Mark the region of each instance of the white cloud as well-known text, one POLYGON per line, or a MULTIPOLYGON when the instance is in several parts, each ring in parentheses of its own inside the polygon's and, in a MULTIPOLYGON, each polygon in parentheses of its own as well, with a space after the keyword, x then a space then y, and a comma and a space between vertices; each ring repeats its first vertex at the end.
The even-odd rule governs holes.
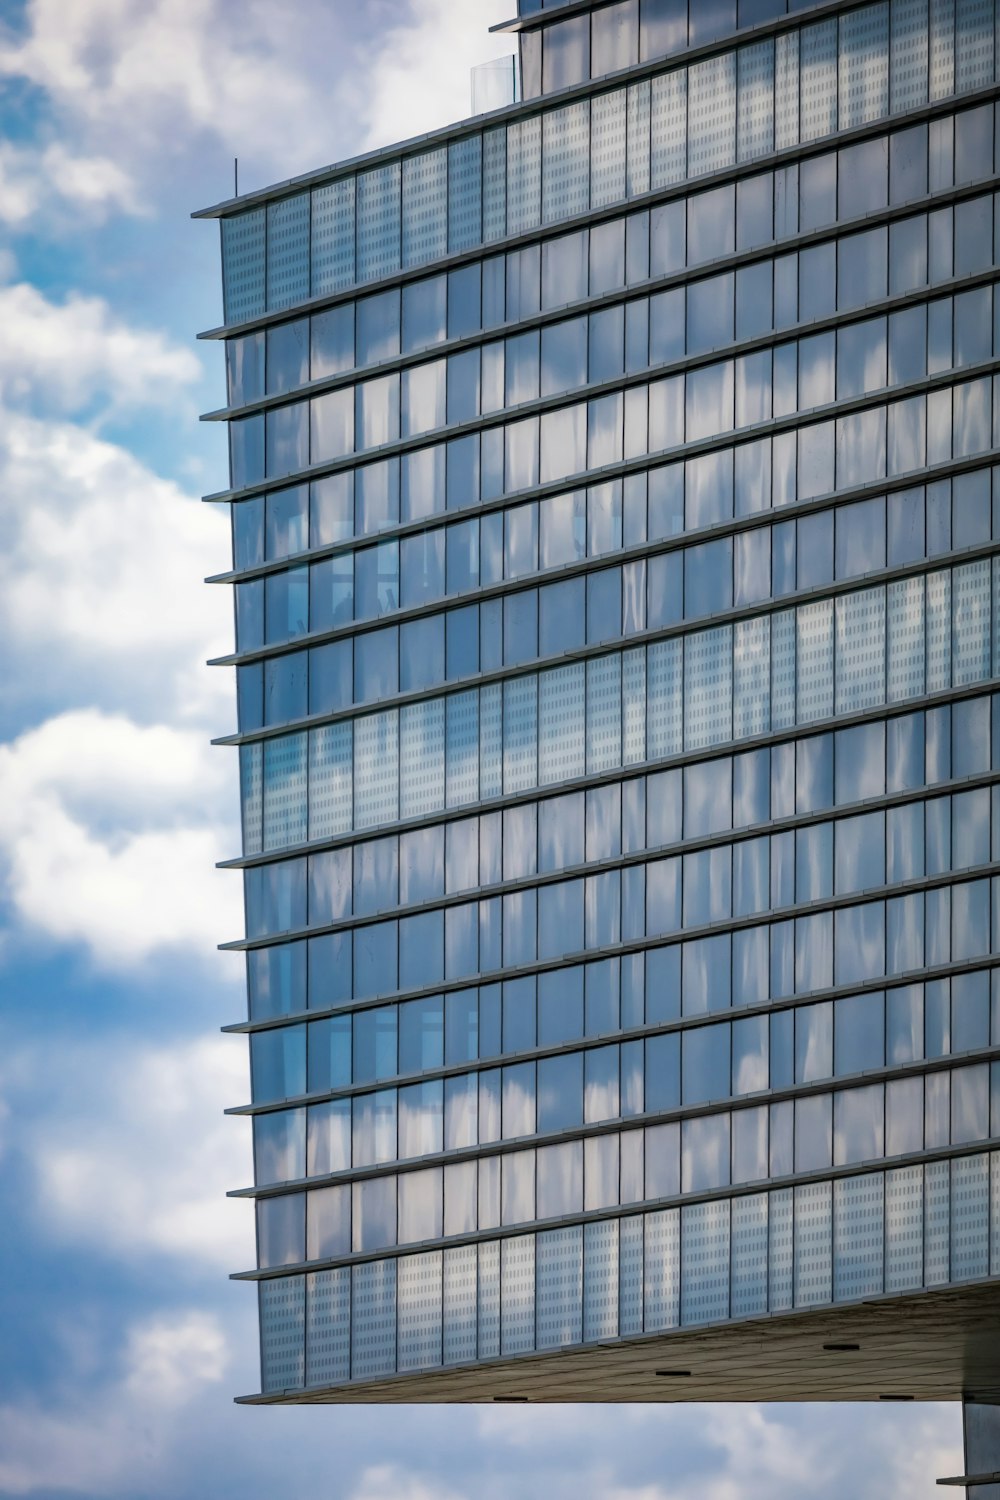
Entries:
POLYGON ((367 130, 365 147, 371 149, 414 136, 469 116, 471 105, 471 68, 513 49, 515 44, 504 35, 490 36, 488 26, 509 17, 514 7, 506 0, 455 6, 454 0, 413 0, 406 17, 384 31, 374 65, 365 115, 367 130))
POLYGON ((216 860, 235 850, 234 791, 227 783, 235 771, 233 761, 207 746, 201 733, 160 726, 142 727, 125 718, 83 709, 61 715, 0 748, 0 859, 6 867, 7 896, 22 922, 58 941, 83 945, 100 965, 118 967, 138 963, 163 950, 186 948, 213 961, 215 944, 240 932, 239 877, 213 869, 216 860))
POLYGON ((179 418, 193 419, 193 411, 185 413, 185 394, 202 378, 202 367, 196 355, 154 330, 134 329, 115 316, 105 299, 73 293, 59 306, 26 282, 0 287, 0 326, 4 330, 0 350, 0 397, 20 399, 38 396, 48 410, 71 412, 92 408, 95 398, 110 400, 112 410, 146 406, 168 407, 179 418))
POLYGON ((443 1482, 433 1481, 426 1482, 407 1473, 396 1465, 387 1464, 375 1466, 364 1471, 357 1486, 351 1491, 351 1500, 470 1500, 471 1492, 464 1489, 460 1491, 443 1482))
POLYGON ((144 1045, 106 1037, 100 1045, 79 1044, 56 1055, 50 1048, 7 1040, 0 1069, 0 1086, 14 1116, 8 1127, 10 1153, 25 1162, 34 1197, 27 1207, 47 1240, 59 1250, 78 1253, 83 1246, 116 1263, 160 1257, 181 1260, 189 1275, 206 1269, 220 1276, 253 1263, 252 1211, 248 1202, 226 1199, 227 1190, 246 1185, 252 1178, 249 1123, 222 1115, 224 1106, 244 1102, 249 1092, 245 1038, 215 1036, 161 1045, 144 1045), (45 1109, 44 1099, 58 1097, 59 1111, 45 1109), (95 1091, 102 1101, 99 1113, 94 1108, 95 1091))
POLYGON ((226 1346, 218 1320, 197 1310, 182 1310, 169 1318, 157 1317, 136 1322, 126 1331, 120 1376, 95 1388, 88 1383, 58 1403, 21 1400, 0 1405, 0 1490, 6 1495, 27 1495, 42 1488, 100 1494, 119 1491, 123 1483, 132 1495, 139 1485, 145 1493, 147 1475, 161 1464, 166 1453, 184 1442, 183 1431, 206 1394, 222 1381, 228 1366, 226 1346))
POLYGON ((105 155, 81 154, 71 151, 60 141, 25 146, 0 141, 0 222, 12 229, 23 228, 40 215, 46 216, 54 229, 69 217, 99 223, 113 213, 144 214, 149 211, 142 203, 129 173, 122 165, 105 155))
POLYGON ((231 591, 203 585, 205 574, 228 566, 228 515, 222 508, 203 505, 154 473, 126 451, 68 422, 48 422, 7 410, 0 425, 0 624, 13 666, 6 669, 3 691, 9 699, 36 699, 42 691, 67 703, 96 701, 151 718, 192 722, 220 734, 233 725, 232 675, 204 668, 205 658, 232 649, 231 591))

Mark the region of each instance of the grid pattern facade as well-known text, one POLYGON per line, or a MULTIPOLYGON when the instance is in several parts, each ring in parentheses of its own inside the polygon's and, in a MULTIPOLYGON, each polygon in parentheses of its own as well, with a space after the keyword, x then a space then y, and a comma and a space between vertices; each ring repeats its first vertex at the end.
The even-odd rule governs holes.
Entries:
POLYGON ((248 991, 255 1185, 263 1394, 325 1391, 429 1371, 986 1279, 1000 1273, 1000 708, 1000 195, 993 6, 899 0, 840 9, 734 45, 731 32, 785 13, 775 4, 674 5, 626 1, 551 19, 521 35, 526 97, 581 85, 567 103, 516 106, 503 121, 222 218, 231 480, 236 640, 243 845, 248 991), (683 67, 645 68, 646 59, 718 41, 683 67), (631 67, 637 78, 603 91, 588 80, 631 67))

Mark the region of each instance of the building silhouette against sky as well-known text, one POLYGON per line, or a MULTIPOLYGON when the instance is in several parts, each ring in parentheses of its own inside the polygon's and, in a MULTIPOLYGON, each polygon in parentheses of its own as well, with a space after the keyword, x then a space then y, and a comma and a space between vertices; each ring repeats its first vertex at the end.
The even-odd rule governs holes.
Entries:
POLYGON ((652 0, 564 1, 519 16, 521 103, 205 211, 221 220, 225 314, 231 475, 235 595, 243 833, 249 1009, 255 1189, 263 1400, 938 1398, 1000 1395, 996 1277, 1000 1270, 1000 784, 1000 514, 996 167, 1000 41, 992 0, 884 0, 870 4, 652 0))

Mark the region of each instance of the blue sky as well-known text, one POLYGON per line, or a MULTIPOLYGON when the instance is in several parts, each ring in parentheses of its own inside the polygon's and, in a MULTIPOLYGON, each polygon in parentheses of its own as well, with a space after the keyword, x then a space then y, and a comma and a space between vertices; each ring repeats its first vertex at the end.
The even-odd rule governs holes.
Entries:
POLYGON ((234 1408, 231 1397, 257 1384, 254 1294, 226 1277, 253 1262, 248 1208, 223 1197, 250 1180, 247 1126, 221 1114, 249 1093, 244 1043, 218 1034, 243 1008, 238 960, 214 948, 241 931, 238 879, 213 867, 236 850, 235 759, 207 742, 234 727, 233 680, 202 665, 229 645, 231 601, 200 581, 228 565, 226 517, 197 498, 226 484, 223 429, 196 420, 224 400, 221 348, 192 338, 221 319, 217 227, 188 220, 190 210, 229 195, 234 155, 244 190, 431 128, 468 113, 468 68, 504 48, 487 30, 512 0, 0 0, 0 858, 0 1498, 125 1497, 129 1500, 306 1500, 508 1500, 745 1500, 935 1494, 933 1478, 960 1466, 959 1413, 947 1408, 719 1408, 268 1410, 234 1408))

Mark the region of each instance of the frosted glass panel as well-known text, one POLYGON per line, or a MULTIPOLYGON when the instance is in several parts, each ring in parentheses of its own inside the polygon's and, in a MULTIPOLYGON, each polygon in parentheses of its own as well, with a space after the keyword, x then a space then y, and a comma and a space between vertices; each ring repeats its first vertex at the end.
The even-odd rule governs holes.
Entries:
POLYGON ((644 1300, 644 1331, 651 1332, 678 1326, 680 1314, 680 1217, 678 1209, 671 1209, 645 1215, 644 1300))
POLYGON ((581 776, 585 773, 585 699, 586 667, 582 663, 540 674, 538 708, 538 779, 540 785, 581 776))
POLYGON ((923 693, 925 674, 924 579, 919 576, 888 585, 888 654, 887 701, 895 703, 923 693))
POLYGON ((619 1220, 588 1223, 584 1227, 583 1292, 583 1339, 587 1342, 616 1337, 618 1333, 619 1287, 619 1220))
POLYGON ((981 1154, 959 1158, 951 1162, 951 1245, 950 1280, 957 1281, 984 1278, 989 1274, 989 1217, 990 1191, 988 1154, 981 1154))
POLYGON ((374 1378, 395 1373, 396 1363, 396 1261, 389 1260, 353 1266, 352 1274, 352 1324, 351 1349, 352 1379, 374 1378))
POLYGON ((242 817, 243 849, 244 856, 260 853, 262 848, 263 784, 263 744, 259 742, 241 746, 239 751, 242 817))
POLYGON ((442 809, 445 798, 445 703, 443 698, 406 706, 401 710, 400 731, 400 817, 405 818, 417 817, 442 809))
POLYGON ((775 133, 775 45, 772 39, 738 50, 738 91, 737 106, 738 138, 737 161, 744 162, 769 153, 774 149, 775 133))
POLYGON ((537 1310, 537 1349, 551 1349, 579 1343, 582 1337, 583 1269, 583 1230, 581 1225, 538 1234, 536 1244, 537 1310))
POLYGON ((688 637, 685 648, 684 699, 684 740, 686 749, 693 749, 718 743, 731 737, 733 694, 732 665, 733 633, 731 625, 688 637))
POLYGON ((736 1198, 732 1201, 732 1217, 731 1316, 735 1318, 765 1314, 768 1306, 768 1193, 759 1193, 751 1196, 736 1198))
POLYGON ((332 293, 350 285, 355 281, 355 178, 351 176, 312 191, 311 288, 313 297, 332 293))
POLYGON ((994 81, 994 0, 956 0, 956 28, 955 93, 987 87, 994 81))
POLYGON ((261 1281, 259 1285, 259 1301, 261 1340, 261 1372, 262 1392, 267 1393, 301 1388, 305 1380, 305 1279, 302 1275, 261 1281))
POLYGON ((311 731, 309 738, 309 839, 325 839, 349 830, 352 823, 353 801, 353 734, 351 723, 337 723, 311 731))
POLYGON ((836 713, 854 713, 885 702, 885 592, 881 589, 871 589, 842 597, 836 601, 837 647, 836 713))
POLYGON ((537 728, 538 678, 529 677, 506 682, 503 686, 504 710, 503 759, 503 789, 506 794, 529 789, 537 784, 537 728))
POLYGON ((594 208, 621 201, 626 197, 627 89, 621 89, 595 97, 592 103, 591 177, 590 206, 594 208))
POLYGON ((853 129, 886 116, 889 111, 889 0, 882 0, 881 4, 867 5, 842 17, 840 26, 839 109, 839 129, 844 130, 853 129))
POLYGON ((472 1362, 477 1356, 477 1332, 478 1254, 475 1244, 444 1251, 443 1260, 443 1363, 448 1364, 472 1362))
POLYGON ((267 305, 270 310, 277 310, 308 299, 310 292, 310 194, 302 193, 267 205, 267 305))
POLYGON ((896 113, 925 104, 928 97, 928 0, 892 0, 891 12, 890 59, 890 100, 892 113, 896 113))
POLYGON ((544 115, 543 136, 542 218, 543 223, 553 223, 587 211, 589 207, 590 149, 590 101, 583 101, 558 110, 550 110, 544 115))
POLYGON ((532 1351, 535 1340, 535 1235, 525 1235, 503 1241, 501 1245, 501 1355, 505 1356, 532 1351))
POLYGON ((733 706, 733 733, 735 738, 742 738, 769 731, 771 725, 770 680, 771 671, 770 654, 770 621, 766 616, 739 623, 734 627, 733 706))
POLYGON ((648 648, 647 659, 647 758, 656 759, 681 752, 683 745, 683 642, 677 639, 656 643, 648 648))
POLYGON ((595 774, 618 767, 622 762, 622 657, 612 656, 587 662, 586 699, 586 774, 595 774))
POLYGON ((925 690, 930 693, 944 690, 951 686, 951 574, 945 570, 927 575, 926 584, 927 681, 925 690))
POLYGON ((650 188, 655 189, 683 180, 687 171, 687 70, 679 69, 651 80, 651 165, 650 188))
POLYGON ((263 849, 267 850, 304 842, 307 836, 307 735, 300 734, 268 740, 264 747, 263 774, 264 813, 263 820, 263 849))
POLYGON ((955 568, 953 577, 954 615, 952 680, 955 687, 986 679, 990 674, 991 613, 990 608, 990 560, 985 559, 955 568))
POLYGON ((832 1183, 825 1182, 795 1188, 794 1215, 795 1264, 794 1276, 794 1300, 796 1308, 830 1303, 832 1290, 832 1183))
POLYGON ((479 693, 473 689, 464 693, 448 696, 446 708, 446 805, 451 808, 477 801, 479 786, 479 693))
POLYGON ((847 1301, 880 1295, 883 1290, 884 1268, 884 1249, 885 1187, 883 1173, 871 1173, 863 1176, 841 1179, 834 1184, 834 1301, 847 1301))
POLYGON ((306 1360, 306 1383, 312 1386, 336 1384, 350 1379, 350 1268, 339 1268, 307 1275, 306 1360))
POLYGON ((443 257, 448 252, 448 152, 445 147, 405 159, 402 165, 402 265, 410 267, 443 257))
POLYGON ((689 68, 689 138, 688 173, 692 177, 729 167, 736 159, 736 53, 728 52, 689 68))
POLYGON ((448 149, 448 252, 455 253, 475 247, 483 238, 482 181, 483 141, 481 136, 477 135, 452 143, 448 149))
POLYGON ((838 65, 837 50, 837 19, 832 19, 802 28, 800 36, 801 82, 801 138, 803 142, 830 134, 837 129, 838 65))
POLYGON ((355 826, 361 828, 398 819, 398 711, 389 711, 356 720, 354 725, 355 777, 355 826))
POLYGON ((801 607, 797 610, 798 692, 798 722, 806 722, 831 716, 834 707, 833 656, 833 602, 828 600, 801 607))
POLYGON ((687 1206, 682 1211, 682 1252, 681 1322, 685 1325, 722 1321, 729 1316, 730 1240, 730 1203, 726 1200, 687 1206))
POLYGON ((266 216, 264 207, 221 219, 221 232, 225 322, 231 324, 257 317, 265 311, 265 256, 266 216))
POLYGON ((541 144, 542 122, 540 115, 509 125, 507 135, 507 234, 516 235, 537 227, 540 221, 541 199, 541 144))
POLYGON ((929 61, 930 83, 929 93, 931 101, 954 94, 955 88, 955 0, 929 0, 930 30, 929 61))
POLYGON ((633 197, 650 191, 651 83, 647 80, 628 87, 627 122, 627 195, 633 197))
POLYGON ((357 278, 361 282, 379 279, 398 271, 400 264, 400 224, 401 164, 396 162, 357 175, 357 278))
POLYGON ((791 31, 778 36, 775 42, 775 150, 784 150, 799 143, 800 84, 799 53, 799 31, 791 31))
POLYGON ((442 1363, 442 1251, 401 1257, 398 1263, 398 1368, 400 1373, 437 1367, 442 1363))
POLYGON ((506 232, 507 209, 506 192, 507 170, 507 131, 503 126, 483 132, 483 238, 486 243, 504 238, 506 232))

